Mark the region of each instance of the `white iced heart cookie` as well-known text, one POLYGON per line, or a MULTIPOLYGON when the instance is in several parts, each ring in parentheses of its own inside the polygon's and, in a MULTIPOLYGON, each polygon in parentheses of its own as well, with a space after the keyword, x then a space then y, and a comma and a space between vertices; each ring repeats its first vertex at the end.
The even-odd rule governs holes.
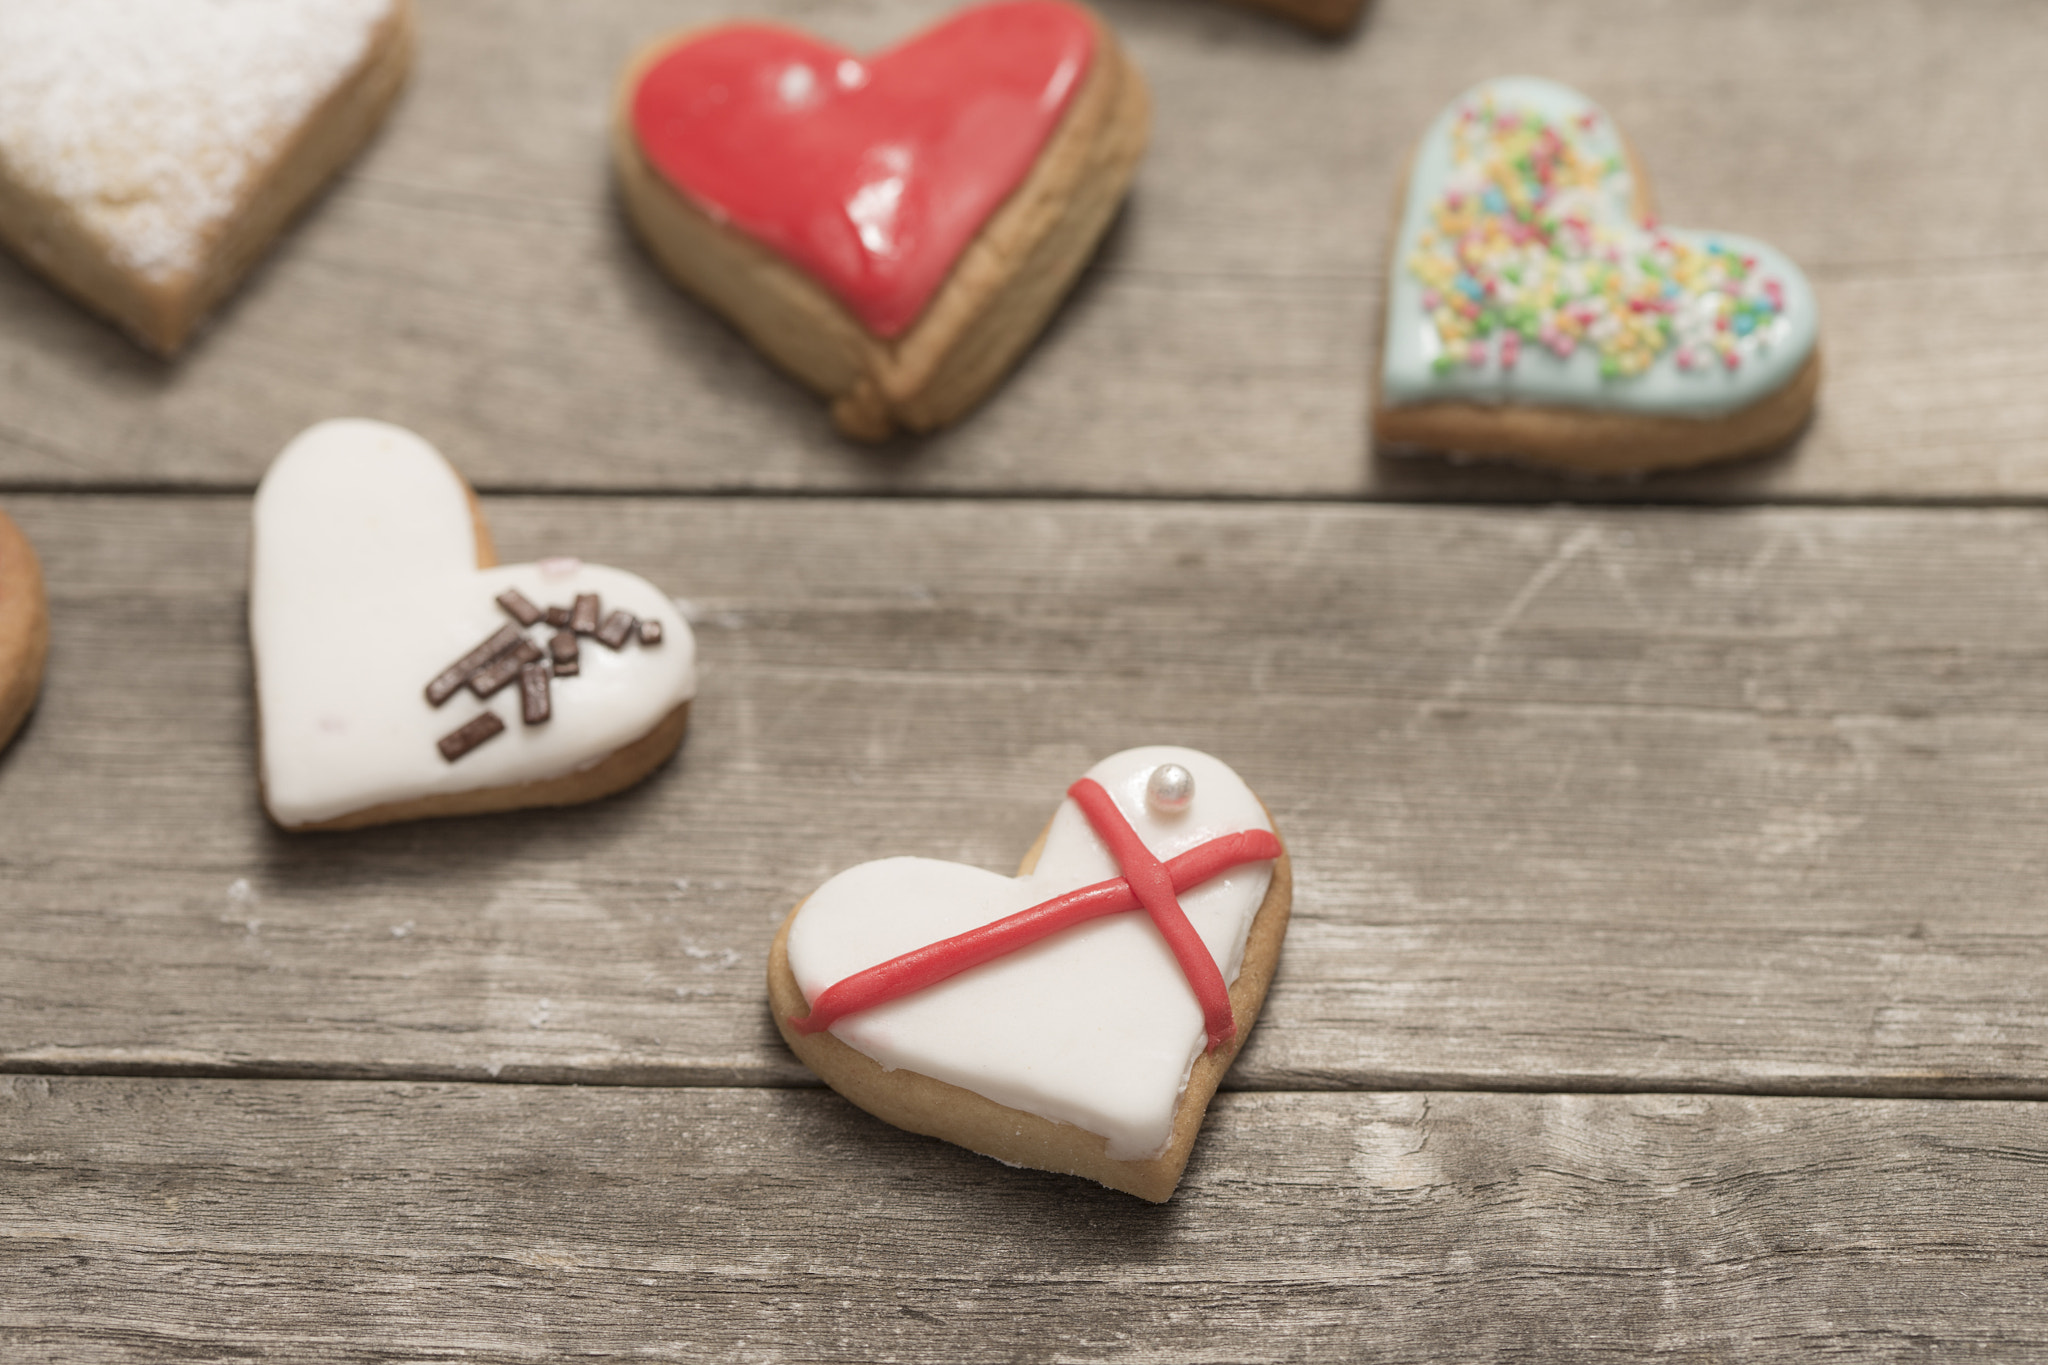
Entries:
POLYGON ((409 0, 0 0, 0 241, 159 354, 175 353, 200 315, 234 286, 276 232, 369 137, 405 80, 413 40, 409 0))
POLYGON ((1374 431, 1381 443, 1515 458, 1595 473, 1678 467, 1760 451, 1787 441, 1808 418, 1818 389, 1817 311, 1811 288, 1796 264, 1766 243, 1733 234, 1668 227, 1651 219, 1647 181, 1613 119, 1585 96, 1552 81, 1523 77, 1489 81, 1460 96, 1431 126, 1414 157, 1392 257, 1374 431))
POLYGON ((1012 1164, 1078 1174, 1158 1202, 1176 1188, 1212 1093, 1256 1019, 1276 965, 1292 899, 1289 863, 1262 803, 1226 764, 1184 747, 1147 747, 1112 755, 1074 785, 1016 878, 936 860, 900 856, 860 865, 829 880, 791 913, 774 942, 769 969, 770 1001, 785 1039, 802 1060, 848 1099, 895 1125, 946 1139, 1012 1164))
POLYGON ((430 444, 404 429, 370 420, 336 420, 316 425, 292 441, 269 469, 255 498, 250 596, 264 798, 272 819, 289 829, 340 829, 412 818, 584 802, 633 784, 667 759, 681 741, 695 687, 694 638, 669 597, 636 575, 567 558, 500 566, 467 485, 430 444))

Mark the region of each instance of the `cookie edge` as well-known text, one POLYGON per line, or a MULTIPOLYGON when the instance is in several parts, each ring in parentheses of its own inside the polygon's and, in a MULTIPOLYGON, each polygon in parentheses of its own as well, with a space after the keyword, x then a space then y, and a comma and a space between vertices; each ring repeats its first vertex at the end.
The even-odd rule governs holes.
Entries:
POLYGON ((20 581, 27 589, 17 597, 12 591, 0 596, 0 750, 4 750, 24 725, 39 697, 49 649, 49 621, 46 588, 39 561, 30 542, 5 512, 0 510, 0 586, 20 581))
POLYGON ((669 760, 684 739, 692 700, 686 700, 667 713, 652 729, 593 764, 556 777, 530 782, 481 788, 368 807, 319 822, 278 826, 290 833, 340 832, 393 823, 589 803, 636 785, 669 760))

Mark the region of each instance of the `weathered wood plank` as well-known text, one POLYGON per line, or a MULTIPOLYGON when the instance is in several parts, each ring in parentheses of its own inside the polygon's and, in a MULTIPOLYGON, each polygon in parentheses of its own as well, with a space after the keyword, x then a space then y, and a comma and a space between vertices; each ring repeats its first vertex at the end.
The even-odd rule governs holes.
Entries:
MULTIPOLYGON (((2032 302, 2048 284, 2048 184, 2014 170, 2039 161, 2048 31, 2024 0, 1837 0, 1794 6, 1751 0, 1645 9, 1631 0, 1384 0, 1350 42, 1320 42, 1267 17, 1187 0, 1106 0, 1158 95, 1157 137, 1128 213, 1076 297, 1011 386, 958 432, 874 453, 845 445, 813 403, 654 274, 613 209, 601 153, 606 89, 623 56, 648 35, 725 13, 726 0, 439 0, 426 7, 418 80, 372 153, 282 246, 218 326, 175 368, 147 360, 10 263, 0 260, 0 487, 249 486, 291 433, 322 417, 355 412, 405 421, 442 443, 484 488, 1068 491, 1442 498, 2037 499, 2048 489, 2048 342, 2032 302), (1579 82, 1612 106, 1645 152, 1671 219, 1742 228, 1777 240, 1812 269, 1826 314, 1830 373, 1821 421, 1791 459, 1615 488, 1372 460, 1363 423, 1386 224, 1410 143, 1439 105, 1464 84, 1512 68, 1579 82)), ((944 10, 951 0, 778 1, 761 8, 859 46, 883 42, 944 10)))
POLYGON ((2048 950, 2048 728, 2040 605, 2048 596, 2048 514, 2016 511, 1527 512, 1327 507, 720 499, 491 499, 501 550, 514 559, 592 547, 696 602, 706 682, 681 759, 642 788, 593 808, 292 838, 265 826, 255 799, 243 605, 244 499, 38 496, 9 501, 49 570, 56 641, 42 709, 0 766, 0 1063, 20 1067, 760 1084, 804 1080, 763 1013, 763 953, 786 907, 837 869, 890 852, 1010 866, 1086 763, 1124 745, 1174 739, 1221 753, 1270 801, 1297 854, 1297 918, 1266 1016, 1233 1077, 1240 1087, 1542 1087, 2048 1096, 2048 1025, 2038 1001, 2048 950))
POLYGON ((2048 1265, 2035 1214, 2048 1194, 2048 1154, 2035 1104, 1664 1096, 1270 1095, 1221 1097, 1174 1203, 1155 1207, 1071 1179, 1012 1169, 885 1127, 821 1092, 0 1078, 1 1346, 10 1357, 75 1361, 688 1359, 753 1361, 1742 1359, 2032 1359, 2048 1327, 2048 1265))

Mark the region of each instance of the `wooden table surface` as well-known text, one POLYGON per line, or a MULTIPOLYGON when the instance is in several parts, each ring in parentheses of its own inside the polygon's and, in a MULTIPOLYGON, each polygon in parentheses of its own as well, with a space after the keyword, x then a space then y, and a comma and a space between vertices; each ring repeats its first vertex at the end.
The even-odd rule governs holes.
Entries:
MULTIPOLYGON (((382 136, 176 365, 157 364, 0 259, 0 499, 44 555, 55 636, 43 705, 0 765, 0 1356, 10 1360, 911 1360, 2033 1359, 2048 1340, 2048 325, 2048 17, 2031 0, 1384 0, 1335 43, 1207 0, 1102 0, 1156 91, 1155 145, 1098 262, 1012 382, 955 432, 870 450, 837 440, 821 408, 660 279, 623 230, 601 155, 609 77, 638 40, 724 12, 718 0, 426 0, 416 80, 382 136), (786 908, 836 869, 891 852, 1010 867, 1071 778, 1107 751, 1149 741, 1206 747, 1242 770, 1291 836, 1297 914, 1265 1016, 1219 1097, 1179 1195, 1164 1208, 896 1132, 821 1090, 779 1042, 765 1009, 765 949, 786 908), (254 790, 245 557, 253 483, 300 427, 339 414, 401 421, 438 443, 479 486, 506 559, 584 551, 648 576, 693 604, 705 682, 682 755, 640 788, 590 807, 296 838, 266 824, 254 790), (1767 236, 1805 264, 1819 292, 1830 367, 1818 422, 1790 452, 1713 472, 1606 484, 1374 454, 1365 417, 1391 196, 1421 126, 1467 83, 1515 70, 1576 82, 1612 109, 1645 155, 1669 219, 1767 236)), ((767 0, 756 6, 853 45, 878 45, 943 11, 944 0, 767 0)))

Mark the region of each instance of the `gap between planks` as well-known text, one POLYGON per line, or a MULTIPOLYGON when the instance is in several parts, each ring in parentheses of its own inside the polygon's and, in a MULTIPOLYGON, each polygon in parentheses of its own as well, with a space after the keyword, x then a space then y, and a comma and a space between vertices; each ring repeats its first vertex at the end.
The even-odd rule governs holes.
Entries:
MULTIPOLYGON (((947 505, 1072 504, 1170 509, 1174 507, 1325 508, 1510 511, 1569 509, 1712 514, 1777 509, 1801 511, 2048 511, 2048 492, 2002 494, 1832 494, 1770 491, 1708 499, 1654 486, 1661 475, 1643 479, 1574 479, 1504 464, 1461 464, 1428 456, 1383 457, 1384 464, 1414 464, 1420 474, 1431 463, 1484 484, 1476 489, 1413 487, 1395 491, 1352 492, 1107 490, 1089 487, 1009 489, 703 487, 505 484, 473 483, 479 496, 502 500, 625 501, 684 503, 791 503, 947 505)), ((89 485, 37 479, 0 480, 0 497, 143 499, 253 498, 257 485, 249 482, 114 480, 89 485)))
MULTIPOLYGON (((1319 1083, 1259 1078, 1241 1082, 1227 1075, 1218 1093, 1275 1096, 1412 1094, 1566 1096, 1719 1096, 1765 1099, 2048 1104, 2048 1083, 1931 1079, 1925 1084, 1818 1084, 1781 1086, 1694 1081, 1662 1083, 1629 1078, 1540 1077, 1521 1082, 1496 1076, 1450 1077, 1420 1073, 1392 1073, 1377 1078, 1331 1077, 1319 1083)), ((417 1066, 295 1066, 290 1064, 138 1063, 127 1065, 97 1061, 74 1065, 16 1057, 0 1062, 0 1079, 8 1075, 117 1080, 234 1081, 339 1084, 495 1085, 546 1088, 599 1088, 625 1090, 810 1091, 828 1088, 814 1076, 674 1075, 648 1076, 645 1068, 566 1070, 524 1066, 490 1070, 417 1066)), ((802 1068, 792 1055, 789 1067, 802 1068)))

